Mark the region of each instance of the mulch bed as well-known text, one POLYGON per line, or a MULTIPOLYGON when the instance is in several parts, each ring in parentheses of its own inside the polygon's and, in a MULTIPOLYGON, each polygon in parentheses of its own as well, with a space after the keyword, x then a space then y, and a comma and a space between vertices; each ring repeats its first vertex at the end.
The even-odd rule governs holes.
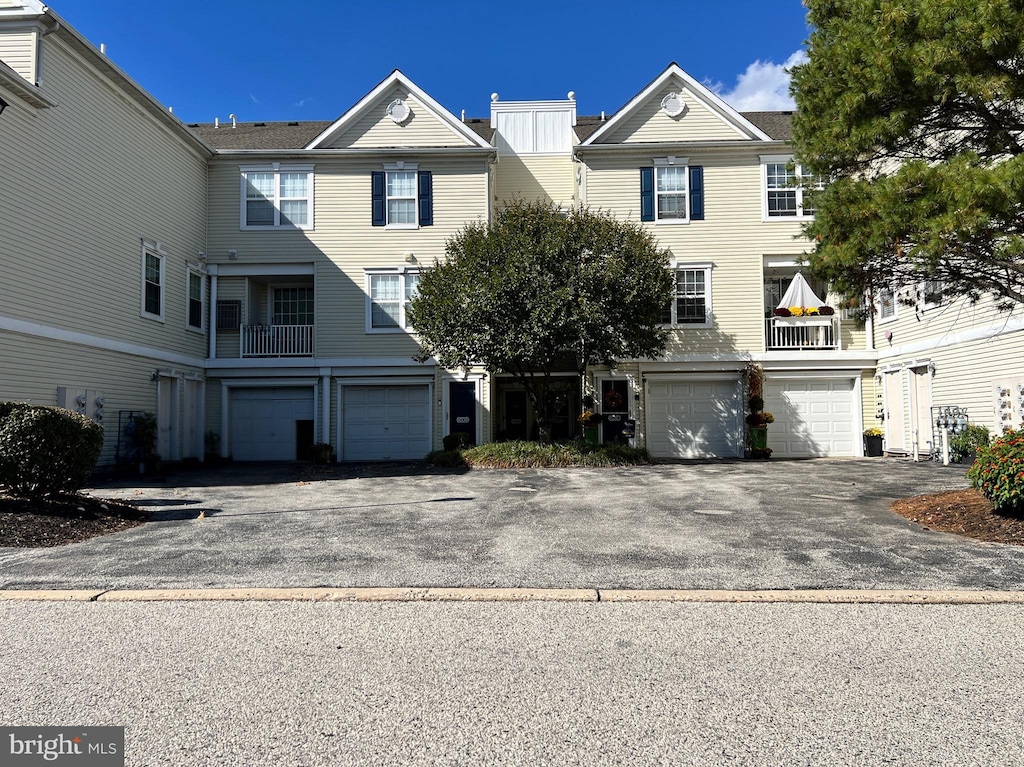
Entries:
POLYGON ((0 495, 0 547, 32 548, 57 546, 81 541, 141 525, 149 514, 125 502, 82 496, 70 496, 47 500, 29 500, 0 495))
POLYGON ((979 490, 969 489, 928 494, 896 501, 890 506, 892 511, 922 526, 926 529, 952 533, 984 541, 1007 544, 1024 545, 1024 519, 1002 516, 994 513, 991 504, 979 490))

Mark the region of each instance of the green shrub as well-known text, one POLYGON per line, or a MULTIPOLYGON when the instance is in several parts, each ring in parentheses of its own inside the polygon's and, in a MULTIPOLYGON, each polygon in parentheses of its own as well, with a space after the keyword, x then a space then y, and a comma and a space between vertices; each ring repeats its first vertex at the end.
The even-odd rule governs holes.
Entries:
POLYGON ((978 424, 968 423, 965 430, 951 437, 949 444, 952 460, 961 461, 966 457, 977 452, 978 449, 989 445, 991 438, 987 428, 978 424))
POLYGON ((471 435, 465 432, 453 432, 442 438, 443 446, 445 451, 455 451, 465 449, 471 447, 473 443, 471 435))
POLYGON ((604 467, 648 464, 652 462, 646 450, 622 445, 593 445, 583 440, 574 440, 569 442, 543 443, 522 441, 494 442, 460 451, 438 451, 427 456, 426 461, 431 465, 448 467, 461 466, 496 468, 604 467))
POLYGON ((75 492, 85 484, 98 461, 103 443, 103 428, 82 415, 61 408, 13 403, 0 403, 0 485, 8 488, 14 496, 40 498, 75 492))
POLYGON ((979 448, 975 462, 967 474, 974 488, 979 489, 992 504, 995 511, 1001 515, 1014 516, 1024 516, 1024 428, 1004 435, 989 446, 979 448))

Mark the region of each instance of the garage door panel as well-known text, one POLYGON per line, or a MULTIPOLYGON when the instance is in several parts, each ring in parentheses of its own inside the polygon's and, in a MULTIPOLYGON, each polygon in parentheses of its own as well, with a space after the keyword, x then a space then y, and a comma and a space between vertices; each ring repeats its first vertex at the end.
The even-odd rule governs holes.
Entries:
POLYGON ((431 414, 429 392, 427 385, 397 385, 393 386, 346 386, 343 391, 343 456, 345 460, 401 460, 420 459, 429 452, 431 444, 431 414))
POLYGON ((231 452, 234 459, 240 461, 296 461, 297 434, 296 421, 314 419, 314 396, 312 387, 255 387, 231 389, 231 452))
POLYGON ((735 380, 685 382, 681 381, 649 383, 647 402, 647 447, 653 456, 670 458, 692 458, 734 456, 739 453, 739 389, 735 380))
POLYGON ((765 408, 775 416, 776 421, 769 429, 769 446, 777 457, 853 456, 859 454, 858 441, 855 437, 854 380, 849 378, 814 381, 765 381, 765 408))

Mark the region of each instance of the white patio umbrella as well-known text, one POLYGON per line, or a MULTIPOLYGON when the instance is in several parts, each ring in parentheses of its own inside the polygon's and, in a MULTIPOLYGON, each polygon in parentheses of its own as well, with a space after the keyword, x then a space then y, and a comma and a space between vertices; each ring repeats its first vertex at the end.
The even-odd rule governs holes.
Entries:
POLYGON ((777 308, 803 307, 807 308, 812 307, 816 308, 825 305, 823 301, 817 297, 801 273, 798 272, 795 276, 777 308))

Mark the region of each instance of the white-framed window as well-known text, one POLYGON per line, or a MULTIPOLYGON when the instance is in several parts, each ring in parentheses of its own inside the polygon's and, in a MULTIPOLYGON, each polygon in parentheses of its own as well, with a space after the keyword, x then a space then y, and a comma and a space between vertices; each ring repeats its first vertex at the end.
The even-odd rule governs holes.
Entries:
POLYGON ((877 298, 878 318, 880 323, 891 321, 897 318, 897 299, 896 292, 890 288, 880 288, 877 292, 877 298))
POLYGON ((762 156, 763 212, 765 220, 788 219, 806 219, 814 216, 815 211, 809 198, 805 193, 809 190, 820 190, 824 188, 824 182, 822 178, 804 174, 802 167, 798 164, 794 164, 792 156, 762 156))
POLYGON ((205 328, 206 277, 202 271, 190 265, 186 271, 186 329, 201 333, 205 328))
POLYGON ((655 181, 655 220, 661 222, 665 221, 678 222, 688 221, 689 197, 687 178, 688 170, 687 165, 660 165, 657 160, 654 167, 655 181))
POLYGON ((313 229, 313 201, 314 177, 312 165, 289 165, 275 163, 265 166, 242 166, 241 171, 241 229, 313 229))
POLYGON ((402 170, 386 170, 386 206, 387 226, 394 228, 407 227, 412 228, 418 226, 417 205, 417 172, 414 166, 411 170, 407 168, 402 170))
POLYGON ((368 270, 366 274, 367 286, 367 295, 366 330, 371 333, 388 332, 400 332, 410 328, 406 317, 409 304, 416 293, 420 275, 418 270, 368 270))
POLYGON ((271 309, 272 325, 279 326, 314 326, 315 318, 314 288, 310 286, 274 286, 272 294, 272 304, 271 309))
POLYGON ((165 275, 166 259, 159 242, 152 242, 144 240, 142 244, 141 257, 141 316, 163 322, 164 318, 165 290, 165 275))
POLYGON ((697 265, 679 265, 674 269, 675 285, 675 294, 669 305, 663 310, 662 319, 663 324, 675 326, 693 326, 710 327, 712 315, 711 286, 711 276, 712 268, 710 264, 699 264, 697 265))

